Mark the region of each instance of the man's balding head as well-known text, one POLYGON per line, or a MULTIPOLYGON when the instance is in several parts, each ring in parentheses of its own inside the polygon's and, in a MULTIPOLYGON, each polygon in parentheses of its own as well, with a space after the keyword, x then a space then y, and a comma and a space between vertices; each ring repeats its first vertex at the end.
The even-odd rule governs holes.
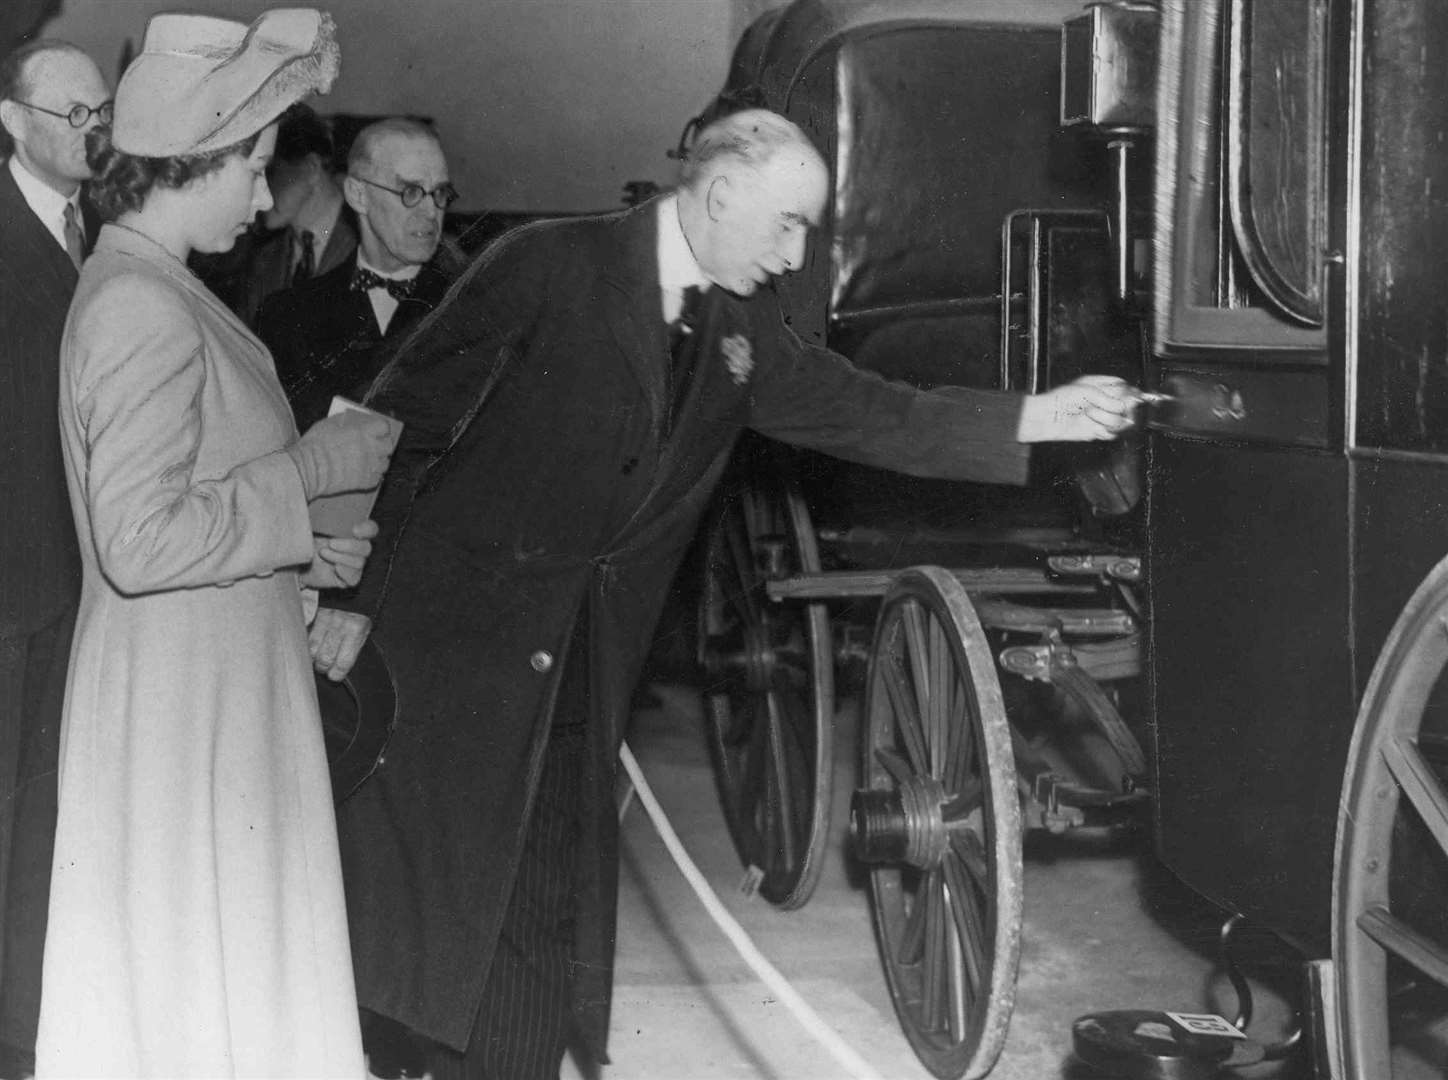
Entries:
POLYGON ((435 130, 429 124, 407 117, 392 117, 375 122, 362 129, 353 140, 348 154, 347 171, 351 174, 366 174, 369 167, 376 167, 380 159, 388 157, 390 144, 415 140, 428 141, 441 148, 440 140, 435 130))
POLYGON ((738 295, 749 295, 772 277, 799 269, 804 259, 808 229, 820 222, 828 190, 828 171, 823 160, 802 130, 780 114, 754 109, 736 112, 710 125, 698 134, 683 163, 678 197, 680 223, 700 268, 712 282, 738 295))
POLYGON ((79 128, 71 128, 64 114, 77 104, 93 108, 110 99, 110 90, 95 63, 77 46, 57 39, 42 39, 19 47, 0 61, 0 154, 13 152, 25 168, 43 182, 67 195, 91 174, 85 160, 85 134, 100 122, 94 114, 79 128))

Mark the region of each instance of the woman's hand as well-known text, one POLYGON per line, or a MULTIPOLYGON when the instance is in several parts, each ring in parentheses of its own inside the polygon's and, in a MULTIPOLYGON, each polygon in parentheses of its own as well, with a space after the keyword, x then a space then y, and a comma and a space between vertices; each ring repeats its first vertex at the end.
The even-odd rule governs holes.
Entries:
POLYGON ((1023 443, 1058 441, 1097 441, 1114 439, 1134 424, 1134 410, 1141 401, 1140 391, 1124 380, 1114 376, 1084 375, 1072 382, 1043 393, 1025 397, 1016 439, 1023 443))
POLYGON ((355 490, 369 490, 380 485, 390 457, 389 428, 384 418, 355 411, 346 411, 319 421, 286 450, 296 464, 308 501, 324 495, 355 490))
POLYGON ((314 537, 314 555, 311 565, 301 574, 301 583, 308 587, 320 589, 353 587, 359 582, 371 551, 371 539, 377 535, 378 527, 376 521, 368 520, 354 526, 351 537, 314 537))

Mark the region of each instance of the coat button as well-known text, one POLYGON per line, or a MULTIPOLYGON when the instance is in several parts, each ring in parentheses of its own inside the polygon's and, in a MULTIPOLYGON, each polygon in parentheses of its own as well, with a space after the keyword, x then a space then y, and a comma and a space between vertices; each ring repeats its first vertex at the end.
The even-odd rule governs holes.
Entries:
POLYGON ((540 649, 532 653, 530 657, 530 664, 534 670, 540 673, 545 673, 552 669, 554 659, 551 653, 545 650, 540 649))

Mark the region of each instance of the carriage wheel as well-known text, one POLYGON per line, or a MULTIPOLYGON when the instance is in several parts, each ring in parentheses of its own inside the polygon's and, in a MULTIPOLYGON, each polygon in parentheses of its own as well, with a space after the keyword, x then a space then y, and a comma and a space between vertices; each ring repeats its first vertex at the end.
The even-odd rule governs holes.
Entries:
POLYGON ((1348 1076, 1364 1080, 1388 1080, 1396 1074, 1394 1047, 1423 1042, 1423 1032, 1436 1028, 1435 1043, 1442 1049, 1448 1012, 1448 919, 1441 899, 1448 894, 1448 678, 1448 564, 1445 560, 1430 573, 1403 610, 1374 668, 1355 726, 1340 806, 1333 891, 1333 959, 1341 1011, 1339 1036, 1348 1076))
POLYGON ((1002 1051, 1013 1004, 1022 917, 1022 828, 1010 734, 991 650, 965 590, 949 572, 929 566, 903 572, 887 594, 877 622, 869 663, 862 761, 864 788, 855 794, 850 817, 856 852, 871 867, 872 909, 878 943, 895 1008, 907 1036, 921 1061, 939 1078, 985 1077, 1002 1051))
POLYGON ((834 678, 829 622, 823 603, 773 603, 765 594, 766 581, 820 568, 816 539, 804 500, 793 483, 752 483, 727 504, 709 532, 699 622, 699 659, 707 680, 704 696, 706 726, 728 827, 741 859, 765 898, 786 910, 801 907, 814 891, 823 859, 832 789, 834 678))

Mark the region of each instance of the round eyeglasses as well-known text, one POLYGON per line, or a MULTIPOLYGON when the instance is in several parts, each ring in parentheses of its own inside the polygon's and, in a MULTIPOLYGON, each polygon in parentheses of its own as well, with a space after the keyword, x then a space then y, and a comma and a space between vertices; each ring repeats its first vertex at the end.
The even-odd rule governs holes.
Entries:
POLYGON ((114 106, 112 101, 107 101, 95 107, 91 107, 78 103, 65 112, 49 109, 28 102, 16 100, 16 103, 29 109, 49 115, 66 119, 70 126, 75 129, 83 128, 93 115, 99 118, 101 124, 108 125, 113 121, 114 106))
POLYGON ((391 193, 397 196, 405 208, 414 208, 426 197, 430 197, 437 208, 445 210, 459 198, 459 192, 449 183, 442 183, 430 191, 415 183, 408 183, 399 189, 390 187, 360 176, 355 178, 369 185, 391 193))

